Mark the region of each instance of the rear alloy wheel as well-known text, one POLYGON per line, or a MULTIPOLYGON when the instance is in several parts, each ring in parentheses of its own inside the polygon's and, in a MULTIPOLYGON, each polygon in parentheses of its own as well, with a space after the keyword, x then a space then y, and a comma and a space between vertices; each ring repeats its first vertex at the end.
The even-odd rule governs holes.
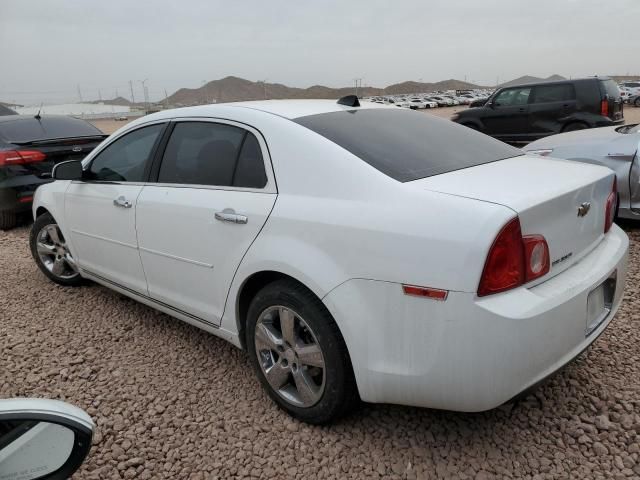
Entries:
POLYGON ((82 283, 82 279, 79 273, 75 262, 64 237, 57 224, 51 215, 45 214, 37 218, 32 228, 30 236, 30 244, 32 255, 36 263, 43 273, 53 281, 64 286, 74 286, 82 283))
POLYGON ((299 420, 315 424, 327 423, 349 411, 359 400, 351 364, 345 343, 336 324, 324 305, 310 290, 292 280, 279 280, 264 287, 252 300, 247 316, 246 343, 250 359, 262 385, 271 397, 280 407, 299 420))

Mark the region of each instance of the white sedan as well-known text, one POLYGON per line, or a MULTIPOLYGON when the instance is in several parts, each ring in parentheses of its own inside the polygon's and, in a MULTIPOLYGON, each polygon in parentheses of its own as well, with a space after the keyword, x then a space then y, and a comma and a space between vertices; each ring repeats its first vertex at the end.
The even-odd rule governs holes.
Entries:
POLYGON ((621 302, 626 275, 628 238, 614 223, 616 200, 614 174, 608 168, 534 156, 449 121, 412 111, 346 98, 339 101, 270 101, 211 105, 164 111, 143 117, 123 127, 80 162, 59 163, 53 171, 55 181, 36 190, 31 249, 39 268, 55 283, 72 286, 89 279, 221 337, 246 350, 265 389, 279 406, 301 420, 316 423, 328 422, 361 400, 465 411, 483 411, 503 404, 568 363, 603 333, 621 302))

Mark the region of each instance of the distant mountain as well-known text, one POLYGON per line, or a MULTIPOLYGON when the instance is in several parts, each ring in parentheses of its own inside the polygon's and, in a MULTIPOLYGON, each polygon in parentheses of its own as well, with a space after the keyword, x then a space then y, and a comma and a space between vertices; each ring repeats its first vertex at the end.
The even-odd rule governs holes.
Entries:
MULTIPOLYGON (((305 89, 286 86, 278 83, 255 82, 234 76, 229 76, 222 79, 211 81, 199 88, 192 89, 186 88, 180 89, 166 99, 170 105, 189 105, 219 102, 232 102, 250 100, 275 99, 305 99, 324 98, 335 99, 354 93, 355 87, 332 88, 320 85, 315 85, 305 89)), ((435 83, 405 82, 388 86, 387 88, 363 87, 358 88, 358 96, 427 92, 437 90, 480 88, 477 86, 469 83, 451 79, 435 83)))
POLYGON ((542 78, 528 75, 517 78, 508 82, 503 83, 498 86, 500 87, 504 87, 521 85, 523 84, 536 83, 548 81, 557 81, 566 80, 566 78, 560 75, 555 74, 546 78, 542 78))
POLYGON ((96 104, 100 104, 120 106, 131 106, 136 105, 131 102, 125 98, 120 96, 110 100, 96 100, 88 102, 86 103, 96 104))

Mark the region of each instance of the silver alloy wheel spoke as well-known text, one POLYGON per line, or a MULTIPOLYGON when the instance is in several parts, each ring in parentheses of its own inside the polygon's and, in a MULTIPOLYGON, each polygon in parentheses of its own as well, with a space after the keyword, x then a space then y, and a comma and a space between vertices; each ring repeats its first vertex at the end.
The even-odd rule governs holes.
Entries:
POLYGON ((37 247, 37 252, 41 255, 55 255, 56 253, 56 247, 53 245, 48 245, 41 241, 38 241, 36 245, 37 247))
POLYGON ((254 336, 255 351, 260 367, 269 386, 285 401, 297 407, 311 407, 321 399, 324 392, 326 380, 326 368, 322 350, 313 331, 305 321, 290 308, 281 306, 272 306, 262 312, 256 324, 254 336))
POLYGON ((288 383, 289 379, 290 370, 282 366, 281 363, 276 363, 269 368, 265 370, 265 376, 270 385, 275 389, 278 390, 288 383))
POLYGON ((60 238, 57 225, 48 225, 45 230, 55 245, 63 246, 63 243, 60 238))
POLYGON ((291 346, 295 346, 295 318, 293 312, 287 308, 281 307, 278 312, 281 326, 282 336, 284 340, 291 346))
POLYGON ((57 258, 53 263, 53 265, 51 271, 54 275, 58 276, 62 276, 64 274, 65 268, 65 264, 64 260, 57 258))
POLYGON ((318 396, 318 388, 308 374, 306 370, 302 368, 298 368, 293 374, 294 381, 300 398, 304 404, 315 403, 318 396))
POLYGON ((316 367, 321 368, 325 367, 323 356, 320 347, 316 344, 312 344, 299 347, 295 349, 301 364, 304 365, 316 367))

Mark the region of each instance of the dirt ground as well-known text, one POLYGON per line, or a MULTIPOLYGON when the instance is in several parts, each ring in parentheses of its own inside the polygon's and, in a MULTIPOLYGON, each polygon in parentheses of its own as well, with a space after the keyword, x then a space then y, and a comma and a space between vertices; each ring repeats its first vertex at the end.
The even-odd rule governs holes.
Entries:
POLYGON ((505 406, 482 414, 462 414, 388 405, 364 405, 352 415, 332 426, 315 427, 299 423, 277 409, 260 387, 243 352, 213 336, 94 284, 78 288, 62 288, 50 282, 35 266, 28 248, 28 226, 0 233, 0 353, 0 390, 4 398, 20 396, 62 399, 86 409, 98 426, 89 458, 74 479, 226 479, 230 478, 309 479, 462 479, 523 478, 527 479, 640 478, 640 226, 627 226, 632 241, 629 277, 623 306, 605 333, 576 361, 547 382, 517 407, 505 406))
MULTIPOLYGON (((127 121, 117 121, 110 119, 103 119, 91 121, 94 125, 106 134, 111 134, 134 118, 132 117, 127 121)), ((468 107, 463 106, 456 107, 448 107, 432 109, 422 110, 423 112, 447 118, 449 118, 455 113, 468 107)), ((640 109, 632 106, 625 106, 624 112, 625 118, 627 124, 636 123, 640 123, 640 109)))

